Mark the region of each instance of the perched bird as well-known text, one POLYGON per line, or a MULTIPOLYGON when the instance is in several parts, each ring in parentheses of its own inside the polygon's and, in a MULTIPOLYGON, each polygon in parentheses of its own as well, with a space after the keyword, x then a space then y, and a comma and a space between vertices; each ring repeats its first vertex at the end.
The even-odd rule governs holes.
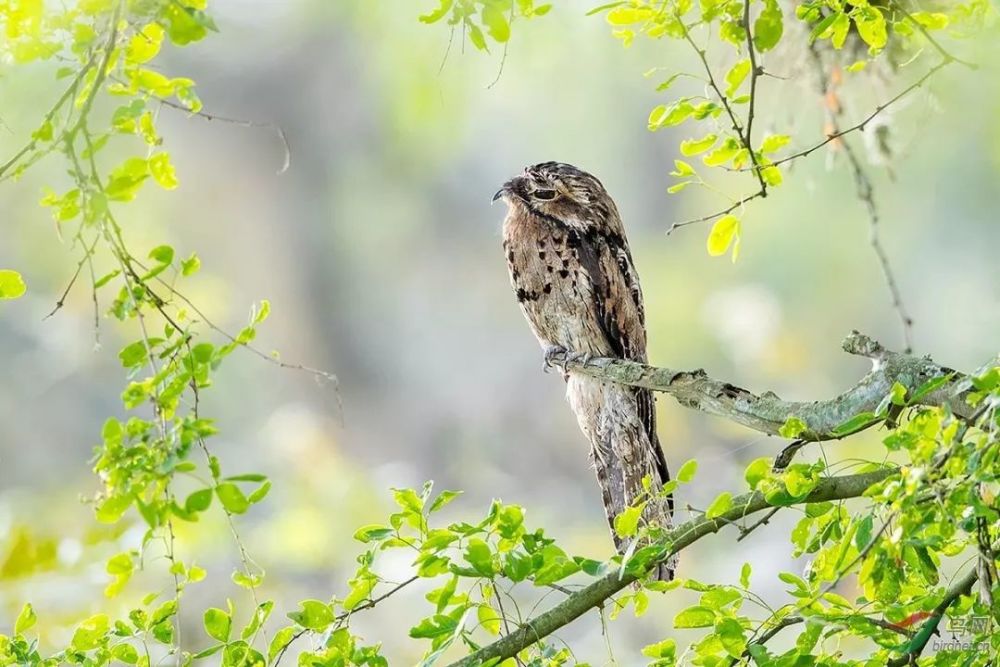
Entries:
MULTIPOLYGON (((518 302, 549 363, 557 354, 568 353, 578 358, 613 357, 643 362, 647 361, 643 298, 638 279, 617 207, 597 178, 567 163, 547 162, 527 167, 522 174, 507 181, 492 200, 503 199, 509 208, 503 226, 503 245, 512 285, 518 302)), ((571 371, 566 373, 567 397, 582 431, 591 443, 591 455, 617 550, 623 553, 631 546, 614 531, 614 518, 640 498, 646 500, 642 515, 646 521, 666 528, 671 525, 672 498, 655 495, 670 478, 656 432, 653 392, 584 376, 571 371), (644 477, 651 482, 649 493, 643 488, 644 477)), ((673 577, 672 563, 662 566, 656 576, 666 581, 673 577)))

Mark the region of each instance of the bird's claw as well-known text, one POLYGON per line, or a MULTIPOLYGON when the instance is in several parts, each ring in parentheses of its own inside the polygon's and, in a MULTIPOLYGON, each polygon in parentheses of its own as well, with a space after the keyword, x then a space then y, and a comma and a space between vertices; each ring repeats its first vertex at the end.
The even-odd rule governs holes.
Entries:
POLYGON ((564 365, 569 352, 565 347, 558 345, 549 345, 544 349, 543 356, 543 364, 542 368, 543 372, 547 372, 551 369, 555 367, 564 365))
POLYGON ((545 348, 543 359, 543 371, 547 372, 550 368, 559 367, 565 371, 567 363, 579 363, 586 366, 592 358, 591 354, 584 352, 572 352, 563 346, 559 345, 551 345, 545 348))

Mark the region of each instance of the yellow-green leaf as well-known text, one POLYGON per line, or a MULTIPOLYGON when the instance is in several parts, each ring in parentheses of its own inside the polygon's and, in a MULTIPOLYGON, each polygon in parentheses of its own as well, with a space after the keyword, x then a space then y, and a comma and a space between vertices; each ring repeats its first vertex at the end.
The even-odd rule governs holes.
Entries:
POLYGON ((725 93, 727 97, 731 97, 741 85, 751 71, 751 63, 749 59, 743 59, 734 64, 725 76, 725 80, 728 85, 725 93))
POLYGON ((148 165, 150 173, 159 185, 165 189, 169 190, 174 189, 178 186, 178 182, 174 167, 170 161, 168 153, 162 152, 156 154, 149 158, 148 165))
POLYGON ((740 220, 735 216, 731 214, 727 214, 715 222, 707 240, 707 249, 709 254, 713 256, 720 256, 726 253, 731 243, 740 236, 740 220))
POLYGON ((712 147, 716 142, 718 138, 716 134, 711 133, 700 139, 690 139, 682 141, 680 145, 680 150, 683 155, 688 156, 696 155, 705 151, 712 147))
POLYGON ((0 270, 0 300, 10 299, 11 300, 21 297, 26 291, 26 285, 22 277, 18 272, 8 269, 0 270))
POLYGON ((729 492, 723 492, 713 501, 707 509, 705 515, 705 519, 713 519, 721 515, 731 508, 732 504, 732 494, 729 492))

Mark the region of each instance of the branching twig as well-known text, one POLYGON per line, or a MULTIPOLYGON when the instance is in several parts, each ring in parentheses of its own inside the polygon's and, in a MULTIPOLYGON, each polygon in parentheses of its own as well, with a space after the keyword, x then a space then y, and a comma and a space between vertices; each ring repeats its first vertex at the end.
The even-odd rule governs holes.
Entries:
MULTIPOLYGON (((879 230, 880 217, 874 195, 873 185, 860 160, 845 138, 841 144, 850 166, 855 183, 857 196, 865 205, 869 221, 869 241, 877 258, 887 286, 891 294, 892 302, 901 322, 906 354, 913 350, 912 331, 913 322, 905 306, 887 255, 880 241, 879 230)), ((809 51, 817 73, 818 90, 822 98, 826 98, 830 91, 828 87, 821 57, 814 45, 810 45, 809 51)), ((836 118, 832 110, 827 106, 827 120, 834 133, 841 131, 836 118)))
MULTIPOLYGON (((512 633, 453 663, 450 667, 472 667, 496 658, 501 661, 516 654, 533 643, 567 625, 591 609, 599 607, 616 593, 629 586, 642 575, 617 569, 575 593, 551 609, 528 621, 512 633)), ((685 522, 666 532, 661 544, 667 547, 661 555, 646 565, 647 571, 704 537, 717 532, 729 523, 740 518, 772 507, 761 492, 753 492, 734 499, 731 508, 714 519, 701 518, 685 522)), ((896 473, 895 469, 882 469, 868 473, 822 479, 817 486, 802 502, 817 502, 857 497, 863 494, 870 486, 896 473)))
POLYGON ((727 208, 714 213, 697 218, 672 223, 665 233, 668 235, 678 228, 711 220, 718 217, 728 214, 752 200, 764 197, 764 191, 760 190, 750 195, 743 197, 727 208))
MULTIPOLYGON (((727 97, 719 87, 715 79, 711 66, 707 60, 706 51, 695 43, 687 26, 678 15, 677 20, 683 32, 684 38, 696 52, 707 74, 709 84, 722 104, 732 124, 732 128, 739 138, 742 145, 748 152, 755 173, 760 184, 760 190, 756 196, 767 197, 767 186, 761 173, 761 169, 751 144, 751 139, 749 131, 753 118, 753 94, 755 90, 751 93, 750 110, 748 114, 747 131, 744 130, 727 97)), ((749 47, 753 55, 752 37, 748 28, 747 32, 749 47)), ((748 22, 749 0, 746 0, 744 20, 748 22)), ((756 72, 751 71, 752 83, 755 89, 756 72)), ((755 57, 751 54, 752 69, 756 71, 755 57)))
MULTIPOLYGON (((883 111, 923 85, 940 70, 949 65, 953 60, 944 60, 928 70, 922 77, 898 93, 888 101, 875 107, 873 111, 861 121, 849 127, 828 134, 824 140, 810 147, 779 159, 772 162, 772 166, 777 166, 808 155, 816 151, 837 139, 858 130, 864 131, 867 125, 883 111)), ((752 169, 748 167, 744 170, 752 169)))

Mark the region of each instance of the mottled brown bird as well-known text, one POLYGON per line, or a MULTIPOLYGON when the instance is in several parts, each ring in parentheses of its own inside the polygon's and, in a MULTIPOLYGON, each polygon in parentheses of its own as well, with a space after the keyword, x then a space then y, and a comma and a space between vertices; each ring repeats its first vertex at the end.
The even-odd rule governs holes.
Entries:
MULTIPOLYGON (((545 352, 546 361, 563 352, 589 357, 613 357, 643 362, 647 361, 643 300, 639 282, 617 208, 597 177, 565 163, 547 162, 527 167, 522 174, 506 182, 493 199, 503 198, 509 208, 503 227, 503 244, 513 289, 524 315, 545 352)), ((654 398, 651 392, 568 372, 566 376, 568 400, 591 447, 591 456, 602 491, 604 504, 617 549, 624 553, 630 545, 614 533, 614 518, 644 495, 643 478, 650 478, 654 495, 670 478, 656 432, 654 398)), ((667 528, 671 524, 672 498, 653 498, 646 503, 642 516, 648 522, 667 528)), ((656 576, 664 580, 672 578, 673 563, 662 567, 656 576)))

